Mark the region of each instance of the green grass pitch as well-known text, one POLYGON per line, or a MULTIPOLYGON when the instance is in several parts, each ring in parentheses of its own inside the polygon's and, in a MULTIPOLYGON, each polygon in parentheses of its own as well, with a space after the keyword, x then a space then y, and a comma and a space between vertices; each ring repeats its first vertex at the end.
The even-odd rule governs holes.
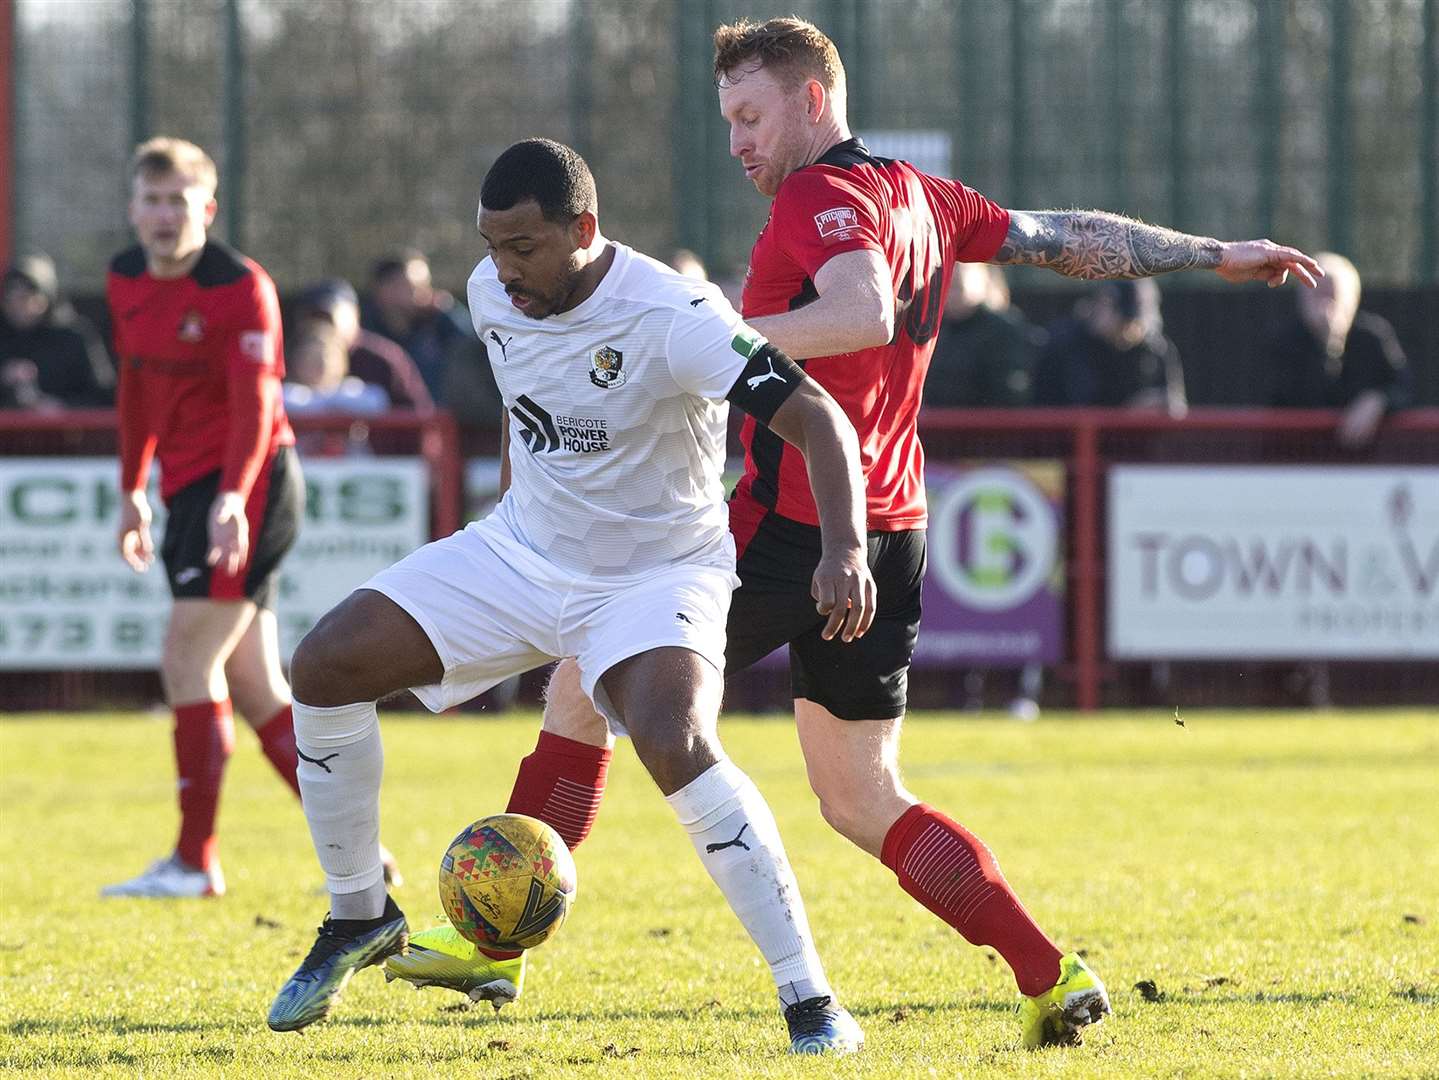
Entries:
MULTIPOLYGON (((355 977, 331 1021, 300 1036, 272 1034, 263 1021, 273 995, 308 947, 325 909, 320 875, 298 807, 242 732, 221 808, 222 854, 231 892, 223 901, 98 901, 98 886, 136 872, 172 842, 174 822, 168 719, 151 715, 57 716, 0 720, 0 1072, 77 1076, 528 1077, 1053 1076, 1439 1076, 1439 716, 1385 712, 1300 715, 1194 713, 1181 728, 1168 715, 1049 716, 1034 726, 936 713, 909 719, 904 758, 909 786, 987 839, 1024 902, 1065 948, 1082 948, 1110 988, 1116 1015, 1079 1048, 1027 1053, 1019 1048, 1013 983, 1001 962, 963 941, 897 889, 891 874, 826 829, 809 792, 790 723, 727 717, 723 738, 775 807, 832 980, 869 1035, 865 1052, 849 1061, 791 1059, 767 972, 624 743, 595 833, 577 853, 580 893, 566 928, 533 956, 524 997, 503 1012, 458 1009, 458 995, 386 984, 374 969, 355 977)), ((438 919, 433 870, 450 836, 471 819, 502 809, 517 760, 534 745, 535 716, 495 719, 387 717, 384 834, 410 877, 397 897, 417 929, 438 919)))

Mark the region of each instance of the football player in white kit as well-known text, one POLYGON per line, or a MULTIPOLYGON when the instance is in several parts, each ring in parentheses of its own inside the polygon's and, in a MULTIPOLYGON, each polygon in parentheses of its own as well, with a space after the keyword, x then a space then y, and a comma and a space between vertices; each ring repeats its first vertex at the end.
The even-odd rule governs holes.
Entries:
MULTIPOLYGON (((721 482, 728 400, 757 418, 805 454, 822 522, 823 552, 812 591, 829 636, 852 640, 866 631, 875 612, 875 588, 866 563, 864 493, 856 434, 833 398, 743 323, 719 291, 600 235, 594 181, 582 157, 559 143, 535 139, 514 144, 496 160, 482 186, 478 224, 489 251, 469 280, 470 309, 508 411, 510 487, 491 515, 420 549, 369 581, 324 617, 293 654, 291 677, 304 809, 332 899, 315 946, 277 996, 267 1020, 274 1030, 298 1030, 326 1016, 352 972, 406 950, 409 927, 385 889, 377 844, 382 754, 375 700, 406 687, 436 713, 469 699, 504 679, 562 657, 577 657, 583 690, 616 730, 625 731, 710 873, 772 969, 795 1052, 853 1052, 864 1037, 827 982, 772 813, 753 783, 726 757, 717 737, 727 610, 737 577, 721 482)), ((516 979, 497 978, 471 995, 500 1003, 519 993, 516 979)))

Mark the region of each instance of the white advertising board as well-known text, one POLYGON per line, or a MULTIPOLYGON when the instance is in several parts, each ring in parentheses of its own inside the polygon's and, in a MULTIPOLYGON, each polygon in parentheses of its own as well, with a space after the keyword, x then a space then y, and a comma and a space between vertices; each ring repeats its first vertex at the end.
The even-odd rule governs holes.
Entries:
POLYGON ((1439 467, 1260 467, 1116 466, 1110 470, 1108 489, 1108 648, 1115 658, 1189 658, 1402 659, 1439 656, 1439 467))
MULTIPOLYGON (((120 669, 157 667, 171 597, 159 562, 143 575, 132 572, 115 550, 117 462, 110 458, 0 458, 0 669, 120 669)), ((275 603, 286 657, 317 619, 361 582, 430 539, 428 466, 420 458, 347 458, 303 461, 308 501, 297 544, 281 565, 275 603)), ((163 533, 163 506, 152 490, 157 548, 163 533)))

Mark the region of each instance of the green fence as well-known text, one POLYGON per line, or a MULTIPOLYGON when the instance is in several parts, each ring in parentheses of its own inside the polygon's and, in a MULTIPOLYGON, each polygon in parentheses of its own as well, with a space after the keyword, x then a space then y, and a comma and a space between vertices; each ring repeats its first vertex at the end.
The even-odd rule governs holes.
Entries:
POLYGON ((185 135, 212 149, 222 171, 220 232, 268 266, 285 288, 327 273, 360 278, 381 251, 412 243, 430 252, 441 281, 460 283, 479 252, 473 221, 479 182, 490 160, 513 139, 540 133, 575 143, 596 168, 606 232, 661 255, 678 244, 695 248, 720 275, 741 268, 766 209, 729 157, 710 77, 710 29, 722 19, 796 12, 816 21, 837 40, 849 71, 853 125, 881 147, 960 176, 1008 206, 1103 206, 1215 236, 1263 235, 1351 254, 1369 282, 1395 284, 1439 281, 1439 0, 789 0, 777 6, 713 0, 17 0, 14 218, 17 246, 51 250, 72 289, 94 288, 109 254, 126 243, 124 161, 136 140, 155 131, 185 135))

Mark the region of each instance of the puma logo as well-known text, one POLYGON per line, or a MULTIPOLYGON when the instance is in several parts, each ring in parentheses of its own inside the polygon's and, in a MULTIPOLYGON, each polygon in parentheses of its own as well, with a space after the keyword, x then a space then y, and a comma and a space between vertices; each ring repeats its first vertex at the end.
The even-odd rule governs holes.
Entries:
POLYGON ((326 762, 332 759, 339 756, 338 752, 326 756, 322 758, 313 758, 308 756, 297 748, 296 751, 298 757, 305 761, 318 766, 328 773, 333 775, 333 771, 326 762))
POLYGON ((777 380, 787 385, 787 380, 781 375, 774 370, 772 358, 767 357, 767 362, 769 369, 767 373, 759 376, 752 377, 747 380, 748 389, 752 392, 765 382, 771 379, 777 380))
POLYGON ((749 852, 750 847, 741 840, 742 835, 748 827, 748 823, 745 823, 740 830, 732 840, 721 843, 706 844, 706 854, 713 854, 730 847, 740 847, 749 852))
POLYGON ((491 330, 489 336, 500 348, 502 353, 502 362, 507 362, 507 347, 513 340, 513 335, 503 341, 495 330, 491 330))
POLYGON ((185 585, 196 580, 201 576, 203 572, 200 568, 194 567, 187 567, 177 572, 174 576, 174 580, 177 585, 185 585))
POLYGON ((706 298, 704 297, 698 297, 689 301, 690 306, 696 307, 700 304, 705 302, 706 298))

